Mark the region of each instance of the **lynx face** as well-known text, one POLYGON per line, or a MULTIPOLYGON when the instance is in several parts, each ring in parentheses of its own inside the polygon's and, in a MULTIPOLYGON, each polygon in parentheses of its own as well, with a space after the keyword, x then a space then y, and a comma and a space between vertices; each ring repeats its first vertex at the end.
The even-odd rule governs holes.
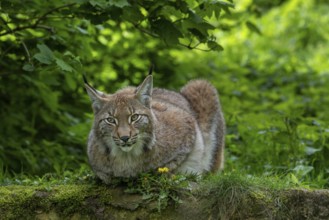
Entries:
POLYGON ((105 94, 93 88, 86 81, 86 89, 92 101, 92 106, 94 111, 95 117, 93 129, 95 130, 95 134, 109 150, 112 156, 123 156, 128 155, 137 156, 148 150, 152 145, 152 141, 154 141, 153 126, 153 117, 150 106, 152 91, 152 77, 148 77, 138 89, 126 89, 111 95, 105 94))
POLYGON ((113 155, 124 152, 133 154, 137 156, 148 149, 149 143, 153 140, 152 127, 152 120, 150 116, 150 110, 133 98, 130 100, 121 100, 119 103, 116 96, 113 101, 109 101, 100 112, 100 116, 97 130, 105 143, 111 150, 113 155))

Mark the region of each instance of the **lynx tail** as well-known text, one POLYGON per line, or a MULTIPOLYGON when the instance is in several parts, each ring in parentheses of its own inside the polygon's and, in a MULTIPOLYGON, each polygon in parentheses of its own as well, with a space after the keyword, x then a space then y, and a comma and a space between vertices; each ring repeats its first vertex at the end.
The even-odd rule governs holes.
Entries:
POLYGON ((206 81, 202 80, 194 80, 189 82, 186 86, 182 88, 181 93, 188 101, 194 111, 200 128, 203 136, 204 142, 206 149, 206 157, 211 159, 211 164, 210 168, 212 172, 223 169, 224 163, 224 143, 225 123, 221 108, 219 101, 219 97, 217 91, 211 84, 206 81))

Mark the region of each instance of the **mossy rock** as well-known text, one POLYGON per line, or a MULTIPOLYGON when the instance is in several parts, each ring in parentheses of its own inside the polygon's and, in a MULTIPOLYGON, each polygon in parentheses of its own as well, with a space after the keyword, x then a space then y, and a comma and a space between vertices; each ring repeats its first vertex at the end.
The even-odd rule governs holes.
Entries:
POLYGON ((273 190, 261 187, 243 187, 231 184, 230 187, 217 186, 223 182, 219 182, 208 185, 197 186, 188 194, 184 192, 180 195, 181 199, 181 204, 170 204, 165 208, 159 212, 154 201, 146 200, 142 195, 125 193, 124 188, 120 187, 115 188, 102 185, 91 184, 67 185, 58 185, 50 187, 26 186, 4 186, 0 187, 0 219, 129 219, 187 219, 191 220, 195 219, 199 220, 206 219, 329 219, 329 190, 286 189, 278 190, 273 190))

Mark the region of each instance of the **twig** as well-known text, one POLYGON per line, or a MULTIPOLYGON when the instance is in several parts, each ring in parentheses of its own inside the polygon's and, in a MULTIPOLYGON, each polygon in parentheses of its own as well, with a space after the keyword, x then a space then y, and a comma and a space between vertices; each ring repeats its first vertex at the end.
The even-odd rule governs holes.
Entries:
POLYGON ((159 36, 146 30, 142 28, 139 28, 141 27, 137 24, 134 24, 135 28, 136 28, 142 32, 153 37, 158 38, 159 38, 159 36))
POLYGON ((28 49, 24 41, 21 42, 25 51, 27 55, 28 60, 29 64, 31 61, 31 57, 28 49))
POLYGON ((206 52, 208 52, 212 51, 212 48, 208 49, 202 49, 197 47, 202 43, 200 42, 198 43, 194 46, 189 45, 191 44, 187 45, 184 44, 180 43, 179 44, 179 45, 187 48, 191 50, 194 50, 192 49, 197 50, 198 50, 206 52))

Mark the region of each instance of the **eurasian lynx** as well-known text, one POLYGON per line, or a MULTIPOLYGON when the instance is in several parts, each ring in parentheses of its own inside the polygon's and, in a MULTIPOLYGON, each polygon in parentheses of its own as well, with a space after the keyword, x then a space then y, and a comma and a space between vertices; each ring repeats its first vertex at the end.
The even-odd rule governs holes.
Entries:
POLYGON ((216 89, 209 82, 202 80, 195 80, 188 83, 179 93, 163 89, 153 88, 153 78, 150 74, 138 88, 128 87, 111 94, 106 94, 95 89, 85 81, 85 87, 92 101, 92 106, 94 113, 94 123, 89 135, 88 146, 88 155, 91 166, 96 175, 106 183, 110 182, 111 177, 128 177, 135 176, 140 173, 155 170, 160 167, 168 167, 171 172, 200 174, 209 171, 216 171, 223 168, 224 154, 224 142, 225 124, 216 89))

